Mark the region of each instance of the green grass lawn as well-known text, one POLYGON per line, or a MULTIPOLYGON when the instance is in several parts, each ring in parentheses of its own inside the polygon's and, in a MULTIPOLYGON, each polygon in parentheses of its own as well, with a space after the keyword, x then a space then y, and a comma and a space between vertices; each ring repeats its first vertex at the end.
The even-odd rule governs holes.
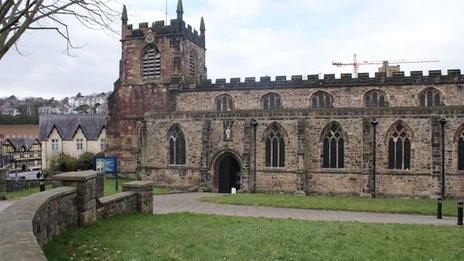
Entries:
POLYGON ((122 184, 126 183, 132 181, 128 179, 119 179, 118 182, 118 187, 119 191, 120 192, 116 191, 116 181, 115 179, 111 179, 105 178, 104 188, 104 192, 105 196, 108 196, 113 195, 117 193, 122 192, 122 184))
MULTIPOLYGON (((104 185, 105 196, 109 196, 118 193, 116 190, 116 180, 112 179, 105 178, 105 187, 104 185)), ((163 187, 154 187, 153 192, 156 195, 162 195, 170 193, 170 189, 163 187)), ((118 183, 119 191, 120 192, 122 192, 122 184, 132 181, 128 179, 119 179, 118 183)))
POLYGON ((154 195, 162 195, 169 194, 171 192, 168 188, 164 187, 155 187, 153 190, 154 195))
MULTIPOLYGON (((40 192, 40 188, 38 187, 35 188, 25 189, 10 192, 6 192, 7 201, 8 200, 16 200, 20 198, 24 197, 40 192)), ((47 185, 46 188, 47 191, 53 187, 51 185, 47 185)))
POLYGON ((236 260, 461 260, 464 256, 464 229, 456 227, 380 224, 369 224, 349 222, 323 222, 280 219, 228 217, 209 215, 178 214, 168 215, 123 215, 113 219, 100 221, 88 227, 72 228, 45 245, 44 250, 47 260, 221 260, 225 259, 236 260))
MULTIPOLYGON (((346 211, 358 211, 363 212, 386 213, 416 214, 425 215, 436 215, 437 204, 437 200, 405 199, 379 198, 341 197, 305 196, 258 194, 239 194, 235 195, 226 195, 218 197, 206 197, 201 200, 205 202, 223 204, 242 205, 275 207, 290 208, 309 209, 346 211)), ((444 201, 443 214, 449 216, 455 216, 457 209, 457 201, 444 201)))

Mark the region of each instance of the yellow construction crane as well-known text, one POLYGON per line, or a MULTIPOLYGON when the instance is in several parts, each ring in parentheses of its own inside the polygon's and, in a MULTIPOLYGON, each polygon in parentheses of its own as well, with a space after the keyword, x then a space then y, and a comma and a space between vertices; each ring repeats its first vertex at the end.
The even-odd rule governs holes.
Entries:
POLYGON ((362 65, 382 65, 382 66, 379 71, 382 71, 388 74, 389 72, 390 65, 408 64, 413 63, 435 63, 440 61, 432 59, 428 60, 397 60, 375 61, 358 61, 357 54, 354 54, 354 58, 352 63, 332 62, 333 65, 338 67, 347 66, 353 66, 353 68, 354 76, 357 77, 359 72, 359 67, 362 65))

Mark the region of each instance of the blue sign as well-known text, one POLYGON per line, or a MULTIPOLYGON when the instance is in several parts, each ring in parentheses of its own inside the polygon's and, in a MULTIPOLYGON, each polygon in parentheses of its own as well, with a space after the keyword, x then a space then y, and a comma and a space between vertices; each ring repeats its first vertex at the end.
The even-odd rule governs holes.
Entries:
POLYGON ((94 160, 94 170, 97 171, 103 171, 106 173, 111 173, 115 175, 117 174, 117 157, 95 157, 94 160))

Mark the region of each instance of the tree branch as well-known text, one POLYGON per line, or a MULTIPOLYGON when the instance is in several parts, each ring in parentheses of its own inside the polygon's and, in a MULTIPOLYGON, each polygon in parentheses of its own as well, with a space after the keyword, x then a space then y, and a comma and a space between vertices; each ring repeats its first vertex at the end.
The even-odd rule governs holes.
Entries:
POLYGON ((64 17, 72 17, 88 28, 95 29, 101 29, 116 32, 111 28, 111 24, 118 13, 112 9, 106 3, 114 0, 103 1, 101 0, 4 0, 0 0, 0 60, 13 45, 17 49, 16 43, 26 30, 53 30, 66 40, 66 53, 70 55, 70 49, 78 48, 71 43, 68 25, 64 21, 64 17), (40 22, 49 20, 57 26, 50 25, 40 22))

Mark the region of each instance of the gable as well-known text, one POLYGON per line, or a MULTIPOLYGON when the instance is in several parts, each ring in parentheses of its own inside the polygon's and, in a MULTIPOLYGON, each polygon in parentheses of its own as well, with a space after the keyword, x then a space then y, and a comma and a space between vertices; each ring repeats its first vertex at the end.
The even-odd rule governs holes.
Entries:
POLYGON ((106 126, 107 117, 102 115, 42 115, 40 118, 40 140, 46 140, 50 138, 50 134, 54 127, 60 135, 62 139, 66 141, 70 141, 74 139, 77 132, 79 128, 87 140, 97 140, 102 128, 106 126))

